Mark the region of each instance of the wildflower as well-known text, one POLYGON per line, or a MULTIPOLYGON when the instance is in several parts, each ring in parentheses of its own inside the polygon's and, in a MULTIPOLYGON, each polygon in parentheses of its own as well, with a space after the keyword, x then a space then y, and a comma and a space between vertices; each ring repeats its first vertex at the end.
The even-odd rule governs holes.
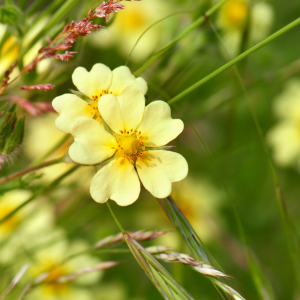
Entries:
POLYGON ((268 134, 267 140, 273 149, 273 155, 277 164, 283 167, 286 166, 296 166, 300 171, 300 104, 299 100, 300 94, 300 79, 292 79, 287 83, 284 92, 275 99, 274 108, 275 114, 279 119, 279 123, 272 128, 268 134))
POLYGON ((117 68, 112 71, 105 65, 98 63, 93 66, 89 73, 85 68, 81 67, 76 68, 72 76, 73 82, 80 92, 89 98, 86 101, 73 94, 65 94, 55 98, 52 103, 54 108, 60 115, 56 120, 55 123, 58 129, 64 132, 70 132, 70 126, 78 117, 83 116, 94 118, 99 122, 102 123, 100 114, 98 108, 98 104, 102 96, 108 94, 112 94, 118 97, 128 86, 134 86, 141 90, 141 96, 147 92, 147 84, 143 78, 135 78, 127 67, 123 66, 117 68))
POLYGON ((68 260, 66 258, 76 253, 85 251, 89 249, 88 245, 79 239, 70 244, 64 240, 38 251, 34 254, 32 266, 29 269, 29 274, 34 278, 39 278, 42 284, 34 287, 30 293, 30 299, 47 299, 51 300, 62 299, 94 299, 92 292, 87 287, 98 282, 102 272, 92 272, 79 276, 73 284, 73 280, 59 280, 74 273, 75 274, 80 268, 91 267, 98 263, 97 259, 90 255, 86 254, 78 256, 68 260))
MULTIPOLYGON (((90 39, 94 46, 96 45, 101 48, 106 48, 116 45, 116 50, 127 57, 136 42, 146 29, 159 20, 169 15, 173 12, 174 8, 158 0, 144 0, 140 2, 126 2, 126 8, 117 13, 111 25, 93 34, 90 39)), ((162 23, 157 24, 148 31, 142 38, 135 49, 131 59, 137 61, 141 61, 148 57, 152 52, 156 50, 159 44, 163 41, 169 38, 171 27, 167 25, 172 24, 172 20, 166 20, 162 23)))
POLYGON ((257 1, 252 4, 247 0, 230 0, 224 4, 220 10, 218 18, 218 25, 222 31, 223 39, 227 50, 231 56, 237 55, 240 48, 246 27, 248 25, 249 33, 249 40, 251 44, 259 42, 267 36, 273 22, 273 9, 271 5, 262 1, 257 1))
MULTIPOLYGON (((53 224, 53 213, 47 203, 43 203, 43 205, 39 206, 40 202, 38 200, 37 202, 33 202, 25 206, 22 210, 18 211, 0 225, 0 241, 1 245, 0 258, 0 263, 5 264, 13 262, 17 256, 20 261, 21 259, 20 254, 26 249, 30 247, 35 243, 43 241, 44 237, 46 237, 45 233, 49 234, 53 224)), ((30 198, 31 194, 32 193, 27 190, 18 189, 7 192, 0 197, 0 219, 5 217, 30 198)))
POLYGON ((92 181, 90 190, 92 198, 97 202, 102 203, 112 199, 122 206, 130 205, 138 198, 140 191, 139 178, 146 189, 154 196, 158 198, 164 198, 171 194, 172 182, 179 181, 186 177, 188 170, 187 161, 179 154, 165 150, 161 148, 179 135, 183 129, 183 122, 178 119, 172 119, 169 105, 163 101, 158 100, 151 103, 145 108, 143 93, 136 87, 132 86, 126 89, 119 97, 111 94, 104 95, 99 103, 99 110, 104 120, 112 132, 108 132, 96 121, 87 117, 78 118, 71 127, 71 133, 74 137, 74 141, 69 150, 69 154, 72 160, 80 164, 92 165, 99 164, 108 159, 107 164, 97 172, 92 181))

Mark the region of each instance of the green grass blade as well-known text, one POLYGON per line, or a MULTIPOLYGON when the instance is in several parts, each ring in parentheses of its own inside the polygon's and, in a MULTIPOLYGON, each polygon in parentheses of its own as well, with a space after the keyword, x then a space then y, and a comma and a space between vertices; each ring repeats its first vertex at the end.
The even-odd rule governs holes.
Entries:
MULTIPOLYGON (((190 249, 194 255, 194 256, 199 263, 203 262, 212 267, 217 271, 219 270, 213 266, 208 257, 203 247, 202 243, 200 239, 192 227, 171 196, 164 199, 158 199, 159 202, 169 219, 177 230, 185 240, 190 249)), ((205 276, 215 284, 216 281, 218 287, 227 295, 232 297, 231 293, 236 294, 236 297, 242 297, 237 299, 244 299, 240 294, 233 289, 224 284, 221 279, 209 276, 205 276), (229 287, 224 289, 224 286, 229 287)))
POLYGON ((145 70, 154 62, 162 56, 168 51, 180 40, 184 37, 191 31, 203 24, 207 19, 210 16, 226 2, 229 0, 221 0, 211 7, 208 11, 203 14, 189 26, 176 37, 170 41, 167 45, 158 52, 148 59, 139 69, 134 72, 134 75, 137 76, 143 72, 145 70))
POLYGON ((246 51, 222 66, 202 79, 197 82, 167 102, 170 104, 170 105, 178 101, 188 94, 219 74, 232 66, 238 62, 244 59, 248 56, 254 52, 267 44, 273 40, 279 37, 283 34, 292 29, 300 24, 300 17, 289 24, 279 30, 267 38, 246 51))
POLYGON ((167 299, 193 300, 193 298, 179 285, 165 269, 162 265, 160 265, 156 259, 127 233, 124 233, 124 238, 127 244, 135 258, 152 282, 164 298, 167 299))

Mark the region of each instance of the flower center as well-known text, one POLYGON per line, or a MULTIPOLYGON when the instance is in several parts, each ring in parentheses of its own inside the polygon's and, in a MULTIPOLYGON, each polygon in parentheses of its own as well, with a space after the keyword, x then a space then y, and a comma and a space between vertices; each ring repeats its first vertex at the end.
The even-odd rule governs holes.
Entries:
POLYGON ((98 102, 101 97, 102 96, 109 93, 112 94, 113 94, 113 92, 109 92, 103 89, 99 95, 95 95, 91 96, 91 97, 93 101, 92 103, 88 103, 87 105, 89 110, 89 112, 93 119, 95 119, 100 123, 102 123, 101 117, 100 113, 98 109, 98 102))
POLYGON ((69 288, 69 284, 65 282, 65 283, 56 282, 57 279, 69 273, 69 271, 67 267, 62 265, 58 265, 50 259, 51 260, 45 260, 44 264, 37 269, 35 273, 34 271, 35 276, 45 272, 48 272, 48 276, 42 281, 47 284, 43 286, 45 294, 63 294, 67 292, 69 288))
MULTIPOLYGON (((143 155, 148 153, 145 149, 143 138, 140 131, 138 132, 137 130, 133 131, 133 129, 129 130, 123 129, 125 130, 120 130, 121 135, 119 136, 114 135, 115 138, 118 145, 116 155, 117 159, 121 158, 125 158, 129 160, 133 165, 137 158, 141 161, 143 155)), ((113 150, 116 147, 112 147, 113 150)))
POLYGON ((245 1, 243 0, 231 0, 224 5, 223 11, 223 15, 228 25, 233 26, 239 26, 245 20, 247 13, 247 6, 245 1))

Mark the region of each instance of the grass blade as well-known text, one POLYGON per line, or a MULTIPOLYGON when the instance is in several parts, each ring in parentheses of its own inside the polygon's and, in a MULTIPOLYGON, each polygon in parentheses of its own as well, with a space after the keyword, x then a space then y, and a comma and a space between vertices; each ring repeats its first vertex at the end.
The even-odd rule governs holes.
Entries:
POLYGON ((124 238, 127 244, 135 258, 152 282, 156 287, 160 293, 165 299, 188 300, 193 300, 193 298, 185 291, 157 261, 152 255, 137 242, 127 233, 124 233, 124 238))
MULTIPOLYGON (((159 202, 167 216, 177 230, 182 236, 185 240, 190 249, 194 255, 196 259, 200 264, 204 262, 208 267, 213 269, 217 272, 223 273, 213 266, 208 257, 204 249, 201 241, 192 227, 171 196, 164 199, 158 199, 159 202)), ((204 275, 216 286, 220 288, 225 294, 232 298, 232 294, 236 295, 237 299, 244 299, 240 294, 233 289, 229 287, 216 277, 208 276, 202 273, 204 275)))

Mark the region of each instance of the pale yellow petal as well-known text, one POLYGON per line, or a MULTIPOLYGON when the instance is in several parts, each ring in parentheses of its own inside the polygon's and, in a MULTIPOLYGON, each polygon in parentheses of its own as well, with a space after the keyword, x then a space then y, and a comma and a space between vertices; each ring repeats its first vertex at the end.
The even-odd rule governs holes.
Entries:
POLYGON ((71 127, 71 133, 74 137, 74 143, 70 146, 69 151, 70 158, 75 162, 81 164, 91 165, 99 163, 106 159, 110 158, 116 150, 112 147, 118 147, 114 137, 107 132, 96 120, 89 118, 85 117, 81 117, 74 122, 71 127))
POLYGON ((157 147, 165 145, 178 136, 182 131, 184 127, 183 122, 179 119, 171 119, 171 111, 170 107, 167 103, 163 101, 158 100, 151 103, 146 107, 143 118, 142 122, 138 129, 141 133, 144 142, 147 147, 157 147))
POLYGON ((71 124, 78 118, 82 116, 90 117, 90 109, 85 101, 76 96, 72 94, 64 94, 59 96, 54 99, 52 103, 53 107, 60 115, 55 121, 55 124, 58 129, 64 132, 69 133, 71 124))
POLYGON ((136 172, 133 165, 125 158, 120 158, 122 159, 115 160, 111 162, 96 173, 91 183, 91 190, 90 190, 92 198, 97 202, 102 203, 106 202, 109 199, 114 200, 118 205, 122 206, 126 206, 131 204, 137 200, 140 193, 140 183, 136 172))
POLYGON ((140 78, 135 78, 131 73, 130 69, 128 67, 124 66, 120 66, 112 71, 112 83, 110 89, 110 90, 113 94, 117 96, 121 94, 127 87, 133 85, 141 89, 144 95, 146 94, 148 88, 146 82, 143 78, 139 77, 140 78))
POLYGON ((97 63, 92 68, 89 73, 85 68, 81 67, 76 68, 72 75, 72 79, 74 84, 78 89, 80 91, 85 94, 89 97, 95 96, 99 96, 103 89, 104 90, 108 91, 110 87, 112 80, 112 72, 108 67, 103 64, 97 63))
POLYGON ((159 150, 154 150, 150 152, 143 157, 142 161, 137 160, 136 165, 138 174, 145 188, 155 197, 160 198, 164 198, 170 195, 172 190, 172 182, 176 182, 182 180, 187 176, 188 170, 188 166, 187 162, 183 156, 177 153, 169 151, 159 150))
POLYGON ((98 106, 100 113, 106 122, 112 130, 119 134, 120 134, 120 130, 128 130, 128 131, 137 129, 140 124, 142 119, 145 106, 145 100, 144 96, 142 92, 139 88, 132 86, 128 86, 121 95, 117 97, 113 95, 108 94, 101 97, 99 101, 98 106))

